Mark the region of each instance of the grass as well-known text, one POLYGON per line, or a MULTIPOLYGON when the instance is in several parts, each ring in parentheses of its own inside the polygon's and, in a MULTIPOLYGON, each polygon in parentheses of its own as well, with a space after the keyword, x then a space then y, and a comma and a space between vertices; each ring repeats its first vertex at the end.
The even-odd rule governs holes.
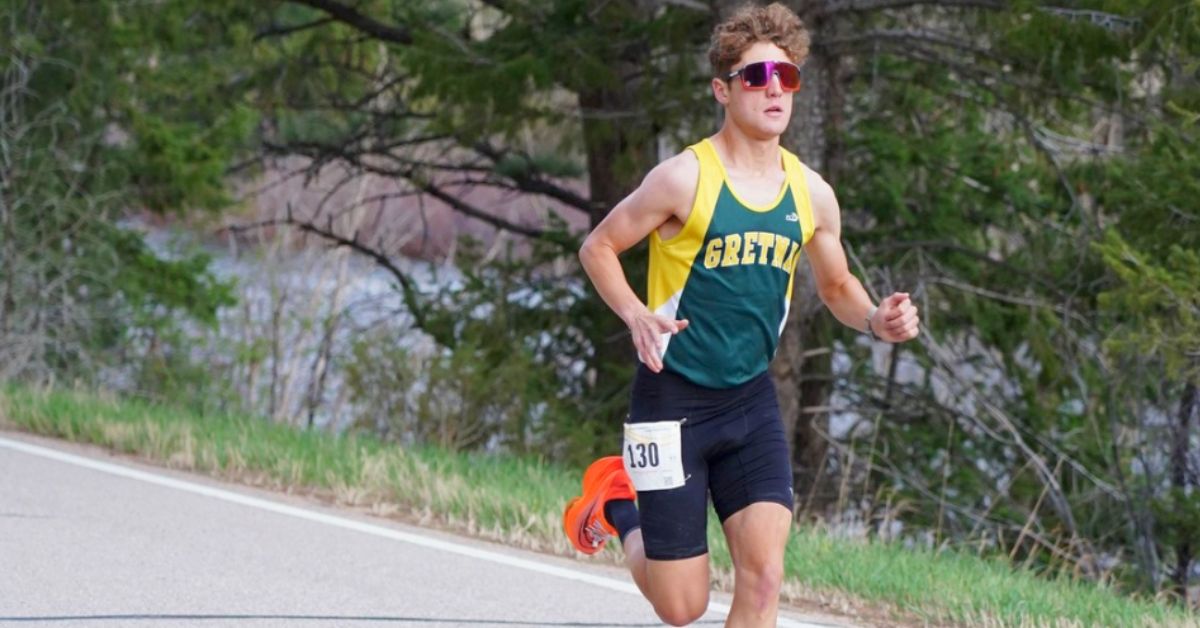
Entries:
POLYGON ((991 560, 949 551, 912 550, 893 543, 854 541, 836 538, 815 529, 797 530, 788 546, 785 559, 789 576, 802 574, 803 585, 819 590, 845 591, 861 599, 883 601, 924 622, 976 625, 1133 626, 1197 626, 1200 622, 1186 611, 1160 602, 1131 599, 1088 581, 1040 578, 997 558, 991 560))
MULTIPOLYGON (((302 431, 253 418, 232 416, 199 416, 182 410, 82 392, 0 387, 0 426, 100 446, 178 469, 196 471, 253 485, 308 494, 410 521, 440 527, 539 551, 568 555, 573 554, 559 527, 562 505, 577 490, 580 471, 535 459, 452 453, 426 447, 404 448, 372 438, 302 431)), ((1011 626, 1200 626, 1195 617, 1162 602, 1131 599, 1090 583, 1040 578, 1004 563, 951 552, 915 551, 893 544, 837 538, 814 528, 797 529, 787 548, 785 596, 845 609, 892 609, 897 623, 1011 626)), ((729 556, 715 519, 708 526, 717 581, 729 582, 729 556)), ((620 553, 610 549, 601 555, 615 562, 620 553)))

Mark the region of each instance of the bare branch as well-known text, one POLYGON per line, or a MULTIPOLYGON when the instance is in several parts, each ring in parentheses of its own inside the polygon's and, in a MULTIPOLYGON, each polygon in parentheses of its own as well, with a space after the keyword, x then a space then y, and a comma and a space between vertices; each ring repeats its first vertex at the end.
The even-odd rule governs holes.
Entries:
POLYGON ((1005 0, 831 0, 816 10, 811 16, 816 17, 825 17, 848 13, 863 13, 891 9, 903 9, 921 5, 940 7, 973 8, 982 8, 992 10, 1000 10, 1008 7, 1010 3, 1005 0))
POLYGON ((922 281, 942 285, 989 299, 1012 304, 1048 309, 1057 313, 1066 318, 1073 318, 1086 327, 1090 324, 1089 320, 1072 309, 1060 306, 1034 298, 1030 298, 1006 294, 976 286, 947 277, 923 277, 922 281))
POLYGON ((658 3, 661 6, 676 6, 701 12, 708 13, 712 11, 711 7, 697 0, 659 0, 658 3))
POLYGON ((452 195, 430 182, 414 178, 410 176, 409 180, 413 185, 459 212, 487 223, 497 228, 534 238, 548 240, 552 240, 544 230, 536 228, 522 226, 492 215, 452 195))
POLYGON ((1128 18, 1115 14, 1106 12, 1091 10, 1054 7, 1040 7, 1041 11, 1067 20, 1072 22, 1085 21, 1111 32, 1126 32, 1140 25, 1140 20, 1128 18))
MULTIPOLYGON (((1010 436, 1010 440, 1032 463, 1040 480, 1049 491, 1052 506, 1073 537, 1078 537, 1078 530, 1070 504, 1057 478, 1051 471, 1044 458, 1030 447, 1023 436, 1021 427, 1001 408, 979 389, 976 383, 957 375, 951 353, 945 348, 928 332, 919 336, 919 341, 927 353, 944 372, 951 375, 961 387, 959 392, 975 401, 1010 436)), ((967 415, 981 425, 982 421, 978 417, 967 415)))
MULTIPOLYGON (((591 212, 595 205, 593 201, 552 183, 534 174, 523 173, 512 177, 518 189, 551 197, 584 212, 591 212)), ((490 159, 495 163, 500 161, 506 153, 495 148, 485 143, 481 142, 475 145, 475 150, 490 159)), ((521 154, 526 163, 530 163, 529 157, 521 154)))
MULTIPOLYGON (((300 154, 313 158, 315 168, 333 159, 337 159, 368 172, 372 172, 384 176, 403 178, 418 189, 441 201, 460 213, 482 221, 496 228, 537 239, 552 240, 547 232, 541 229, 520 225, 493 215, 447 192, 441 187, 421 176, 416 168, 384 168, 363 158, 370 156, 350 152, 335 146, 312 143, 285 145, 265 144, 271 149, 282 153, 300 154)), ((381 157, 396 157, 389 155, 381 155, 381 157)))
MULTIPOLYGON (((403 178, 464 214, 485 221, 497 228, 536 238, 546 238, 545 231, 508 222, 445 193, 446 185, 435 185, 417 176, 417 172, 423 169, 432 169, 445 172, 470 172, 495 176, 495 167, 420 161, 410 159, 391 153, 387 149, 447 139, 443 136, 429 136, 395 141, 387 145, 355 151, 345 148, 365 138, 360 134, 336 145, 312 142, 297 142, 286 144, 263 143, 265 147, 278 154, 300 154, 311 157, 317 165, 328 162, 331 156, 368 171, 385 176, 403 178), (387 159, 402 167, 386 168, 370 161, 372 157, 387 159)), ((549 197, 579 211, 589 212, 594 204, 591 200, 532 173, 522 173, 508 177, 512 184, 495 181, 477 181, 478 184, 505 188, 549 197)), ((497 162, 510 152, 493 147, 485 143, 479 143, 473 148, 484 157, 497 162)), ((528 162, 529 158, 520 156, 528 162)))
POLYGON ((901 241, 883 242, 871 245, 873 250, 878 251, 893 249, 916 248, 916 249, 933 248, 952 251, 969 256, 976 260, 996 266, 1007 272, 1023 276, 1037 283, 1044 288, 1051 291, 1060 298, 1065 299, 1067 295, 1063 293, 1048 280, 1035 274, 1025 271, 1002 260, 998 260, 984 253, 955 242, 942 240, 918 240, 916 241, 901 241))
POLYGON ((304 5, 325 12, 335 20, 352 27, 364 33, 385 41, 402 45, 410 45, 414 42, 411 32, 406 28, 385 24, 363 14, 354 8, 333 0, 288 0, 293 3, 304 5))
POLYGON ((243 225, 231 225, 223 228, 234 233, 247 232, 271 226, 289 226, 325 239, 339 247, 346 247, 368 257, 392 275, 400 285, 404 301, 417 327, 424 330, 426 326, 425 311, 418 298, 418 291, 412 280, 384 252, 365 244, 358 239, 357 234, 348 238, 335 232, 329 228, 323 228, 314 222, 295 219, 289 202, 287 209, 286 217, 281 219, 271 219, 243 225))
POLYGON ((849 36, 831 38, 817 43, 821 46, 826 47, 834 51, 846 51, 852 49, 874 49, 874 44, 880 40, 889 40, 903 43, 915 41, 949 48, 996 60, 996 58, 990 50, 973 44, 967 40, 958 38, 946 32, 926 30, 879 29, 849 36))

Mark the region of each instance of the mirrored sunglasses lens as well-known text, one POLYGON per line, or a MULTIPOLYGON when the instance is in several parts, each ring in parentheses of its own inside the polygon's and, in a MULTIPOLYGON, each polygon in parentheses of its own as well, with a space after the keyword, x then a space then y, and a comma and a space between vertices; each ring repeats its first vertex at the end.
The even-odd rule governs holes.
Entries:
POLYGON ((781 88, 788 90, 797 90, 800 86, 800 78, 799 69, 795 66, 788 64, 781 64, 774 67, 780 79, 781 88))
POLYGON ((747 64, 742 70, 742 77, 746 86, 751 87, 764 87, 767 83, 768 74, 767 63, 763 62, 747 64))

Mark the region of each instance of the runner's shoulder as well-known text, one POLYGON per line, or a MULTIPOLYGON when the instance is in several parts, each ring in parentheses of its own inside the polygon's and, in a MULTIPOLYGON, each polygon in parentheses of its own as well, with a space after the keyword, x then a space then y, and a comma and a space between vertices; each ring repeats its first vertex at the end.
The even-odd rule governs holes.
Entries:
POLYGON ((807 184, 812 195, 819 195, 823 197, 830 196, 834 194, 832 187, 824 178, 821 174, 807 165, 808 164, 801 163, 807 184))
POLYGON ((840 223, 840 210, 835 192, 830 184, 817 172, 806 165, 803 165, 809 192, 814 219, 818 228, 831 224, 840 223))
POLYGON ((646 176, 642 185, 652 189, 655 194, 663 194, 676 199, 682 196, 689 196, 694 195, 700 172, 699 162, 694 152, 690 150, 685 150, 657 164, 646 176))

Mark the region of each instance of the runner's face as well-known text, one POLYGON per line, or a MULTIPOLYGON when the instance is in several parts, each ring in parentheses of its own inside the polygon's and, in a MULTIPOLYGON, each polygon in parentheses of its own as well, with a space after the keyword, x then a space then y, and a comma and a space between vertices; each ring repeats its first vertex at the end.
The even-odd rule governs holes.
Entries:
MULTIPOLYGON (((752 137, 759 139, 767 139, 780 136, 786 130, 792 111, 792 93, 783 90, 778 76, 772 76, 766 89, 746 90, 739 77, 728 81, 717 78, 713 80, 714 95, 726 108, 727 120, 752 137)), ((737 70, 750 63, 762 61, 789 61, 789 56, 780 48, 771 42, 757 42, 745 51, 738 61, 732 65, 732 70, 737 70)))

